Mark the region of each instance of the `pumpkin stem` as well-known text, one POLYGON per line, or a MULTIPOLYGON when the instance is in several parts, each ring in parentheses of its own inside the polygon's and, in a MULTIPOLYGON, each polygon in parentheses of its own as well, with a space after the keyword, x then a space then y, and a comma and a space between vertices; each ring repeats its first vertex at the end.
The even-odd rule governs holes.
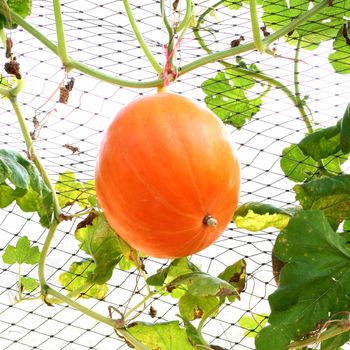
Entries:
POLYGON ((203 223, 208 226, 213 227, 217 226, 218 222, 217 219, 209 215, 208 215, 203 219, 203 223))
POLYGON ((167 87, 165 86, 158 86, 157 89, 157 93, 163 93, 167 92, 167 87))

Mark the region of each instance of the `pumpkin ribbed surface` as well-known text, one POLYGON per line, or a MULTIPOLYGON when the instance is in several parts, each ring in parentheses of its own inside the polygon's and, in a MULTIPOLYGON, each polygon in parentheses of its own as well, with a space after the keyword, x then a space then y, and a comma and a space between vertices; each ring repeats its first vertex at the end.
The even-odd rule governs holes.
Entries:
POLYGON ((169 93, 160 93, 150 96, 142 97, 121 109, 105 133, 101 143, 96 168, 96 189, 99 202, 110 225, 122 238, 132 246, 148 255, 160 258, 173 258, 185 256, 195 253, 209 246, 220 236, 229 223, 238 201, 240 181, 240 172, 239 165, 222 122, 211 112, 182 96, 169 93))

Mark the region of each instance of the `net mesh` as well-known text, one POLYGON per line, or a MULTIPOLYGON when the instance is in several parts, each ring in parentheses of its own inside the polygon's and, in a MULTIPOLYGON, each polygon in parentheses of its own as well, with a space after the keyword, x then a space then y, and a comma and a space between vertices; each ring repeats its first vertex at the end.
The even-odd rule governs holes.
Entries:
MULTIPOLYGON (((155 93, 150 89, 131 89, 105 83, 76 71, 70 72, 68 78, 75 78, 75 83, 67 104, 57 104, 60 83, 67 80, 60 60, 36 39, 18 27, 10 32, 14 45, 13 51, 21 65, 21 72, 25 75, 26 87, 19 97, 30 131, 35 131, 33 119, 37 118, 42 126, 37 132, 35 144, 52 181, 56 182, 60 173, 70 170, 83 182, 93 179, 97 147, 103 131, 119 109, 142 94, 155 93), (73 153, 71 147, 78 147, 73 153)), ((48 306, 40 301, 13 303, 13 297, 17 289, 17 267, 5 265, 0 260, 0 350, 37 350, 128 349, 128 345, 116 336, 111 328, 88 317, 65 305, 48 306)), ((261 111, 240 129, 228 127, 237 146, 242 167, 241 204, 250 201, 266 202, 283 208, 297 202, 292 190, 293 184, 282 172, 279 165, 282 151, 285 147, 302 139, 307 130, 295 106, 281 90, 273 86, 264 98, 261 111)), ((229 349, 254 349, 254 340, 238 322, 244 315, 269 314, 267 296, 277 288, 272 277, 271 251, 277 232, 271 229, 253 233, 237 228, 232 224, 215 244, 190 259, 204 271, 216 275, 228 265, 244 257, 247 263, 247 285, 239 301, 225 304, 220 313, 206 321, 204 335, 208 342, 229 349)), ((135 38, 121 1, 65 1, 61 3, 69 54, 77 60, 109 74, 128 80, 154 80, 155 74, 135 38)), ((300 96, 308 95, 309 116, 319 127, 334 125, 334 121, 342 116, 350 94, 350 85, 345 75, 335 74, 327 58, 332 49, 330 42, 324 41, 316 51, 301 50, 299 66, 300 96)), ((200 35, 211 52, 229 48, 232 41, 244 36, 243 43, 252 40, 249 18, 249 10, 245 4, 239 11, 231 11, 222 5, 205 17, 200 35)), ((107 316, 109 305, 121 311, 131 307, 128 301, 132 295, 133 306, 147 293, 135 271, 124 271, 117 268, 108 284, 108 294, 104 300, 89 299, 79 300, 87 307, 107 316)), ((73 235, 78 221, 72 220, 60 224, 47 259, 46 274, 49 284, 61 291, 58 276, 69 269, 70 263, 86 258, 73 235)), ((37 215, 23 212, 12 205, 0 211, 1 248, 15 244, 19 237, 26 235, 37 245, 42 246, 47 232, 39 224, 37 215)), ((252 52, 242 55, 247 64, 254 63, 269 76, 279 80, 294 92, 294 66, 295 48, 281 40, 274 44, 278 57, 252 52)), ((159 8, 159 1, 149 0, 130 4, 146 41, 158 62, 164 64, 163 45, 167 39, 159 8)), ((171 86, 171 90, 196 100, 203 105, 205 96, 201 88, 203 81, 216 75, 224 67, 219 63, 212 63, 181 76, 171 86)), ((2 147, 24 151, 25 147, 18 124, 9 103, 1 101, 0 131, 2 147)), ((140 308, 140 319, 148 321, 167 321, 177 319, 177 301, 169 297, 151 299, 145 309, 140 308), (158 311, 156 317, 151 320, 149 313, 150 304, 158 311)), ((33 11, 28 21, 52 41, 56 43, 56 31, 51 1, 40 0, 33 3, 33 11)), ((181 43, 176 59, 177 64, 184 65, 203 55, 204 51, 189 31, 181 43)), ((145 265, 150 275, 168 262, 150 258, 145 265)), ((268 87, 259 83, 249 93, 251 98, 255 98, 268 87)), ((26 265, 21 272, 25 276, 36 277, 37 268, 26 265)), ((203 1, 195 4, 197 13, 203 13, 213 2, 203 1)), ((226 61, 235 64, 235 57, 226 61)), ((178 10, 184 12, 182 1, 178 10)), ((178 20, 175 13, 171 21, 178 20)))

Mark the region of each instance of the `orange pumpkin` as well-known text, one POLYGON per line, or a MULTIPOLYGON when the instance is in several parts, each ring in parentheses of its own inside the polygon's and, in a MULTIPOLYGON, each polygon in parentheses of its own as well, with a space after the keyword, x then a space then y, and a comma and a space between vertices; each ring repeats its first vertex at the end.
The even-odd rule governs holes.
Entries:
POLYGON ((113 229, 127 242, 133 247, 151 256, 161 258, 176 258, 193 254, 209 246, 221 235, 229 223, 239 200, 240 172, 239 164, 223 124, 213 113, 182 96, 170 93, 159 93, 151 96, 141 97, 120 110, 104 135, 100 147, 95 173, 97 197, 107 219, 113 229))

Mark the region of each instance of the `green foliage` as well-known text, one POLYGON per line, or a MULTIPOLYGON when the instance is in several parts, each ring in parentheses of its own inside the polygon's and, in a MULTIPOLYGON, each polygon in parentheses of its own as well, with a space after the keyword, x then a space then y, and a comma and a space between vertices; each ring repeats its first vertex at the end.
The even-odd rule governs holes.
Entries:
POLYGON ((16 23, 13 22, 12 17, 10 13, 10 9, 15 12, 23 18, 27 17, 31 14, 32 4, 32 0, 0 0, 0 29, 7 28, 12 29, 16 27, 16 23))
POLYGON ((180 298, 179 303, 179 309, 181 317, 190 321, 196 319, 209 316, 215 316, 221 304, 219 298, 212 296, 195 296, 190 293, 186 293, 183 297, 180 298))
POLYGON ((247 329, 244 334, 244 336, 249 337, 255 338, 259 331, 264 327, 267 322, 268 315, 264 314, 254 314, 250 317, 251 316, 243 316, 238 322, 239 326, 243 328, 247 329))
POLYGON ((24 291, 31 293, 36 290, 39 286, 39 282, 36 280, 32 278, 28 277, 23 277, 20 279, 21 287, 22 287, 24 291))
POLYGON ((341 149, 344 154, 350 153, 350 104, 348 104, 343 117, 341 121, 340 140, 341 149))
POLYGON ((247 202, 237 208, 233 217, 234 222, 237 227, 245 229, 254 232, 260 231, 269 227, 274 227, 281 230, 287 225, 291 217, 290 211, 285 210, 275 207, 271 205, 257 202, 247 202))
POLYGON ((318 322, 327 320, 329 316, 350 308, 350 251, 346 245, 346 240, 334 231, 322 211, 313 211, 301 211, 296 213, 285 229, 278 237, 274 249, 276 256, 282 261, 287 263, 281 271, 279 288, 269 296, 271 311, 269 319, 269 326, 265 327, 256 337, 256 350, 270 350, 272 338, 275 350, 285 350, 291 340, 299 338, 314 330, 318 322))
POLYGON ((111 277, 114 269, 123 256, 120 248, 119 239, 110 226, 102 213, 91 213, 84 221, 79 224, 79 228, 75 231, 75 237, 80 243, 81 241, 80 248, 93 258, 95 264, 94 269, 91 273, 90 280, 98 284, 102 284, 108 281, 111 277))
POLYGON ((245 0, 227 0, 223 2, 223 5, 227 7, 232 10, 236 10, 240 9, 244 1, 245 0))
POLYGON ((313 180, 303 184, 299 184, 294 187, 296 194, 296 199, 300 202, 304 209, 321 209, 327 217, 335 219, 340 222, 346 219, 350 219, 350 175, 340 175, 333 177, 325 177, 313 180))
POLYGON ((192 345, 189 340, 185 329, 179 326, 179 321, 172 321, 170 322, 166 322, 153 324, 142 322, 136 322, 129 325, 127 329, 129 333, 133 336, 148 348, 150 349, 165 350, 193 350, 195 349, 192 345))
POLYGON ((8 206, 15 200, 17 204, 24 212, 37 212, 40 218, 40 223, 45 227, 49 226, 52 218, 53 208, 53 203, 52 194, 40 176, 33 163, 25 159, 17 152, 10 150, 0 149, 0 207, 2 208, 8 206))
MULTIPOLYGON (((317 176, 320 170, 320 165, 310 156, 305 155, 297 144, 292 144, 284 149, 282 152, 282 157, 280 163, 281 168, 287 177, 291 180, 295 182, 302 182, 311 178, 317 176)), ((331 173, 337 174, 341 172, 341 167, 340 167, 344 160, 342 157, 335 156, 331 156, 326 158, 324 162, 325 165, 324 168, 331 173)))
MULTIPOLYGON (((289 33, 288 42, 294 43, 297 38, 301 38, 301 46, 311 50, 317 48, 322 41, 331 40, 335 38, 344 21, 342 16, 349 16, 350 0, 334 0, 332 5, 325 8, 301 25, 293 32, 289 33)), ((277 30, 283 27, 309 9, 311 4, 313 5, 321 1, 310 1, 293 0, 288 2, 284 0, 268 0, 263 2, 263 12, 262 20, 267 27, 277 30)))
POLYGON ((200 271, 199 268, 190 261, 189 261, 187 257, 183 257, 185 258, 180 258, 172 260, 168 267, 159 269, 156 274, 149 277, 146 281, 148 285, 153 286, 161 286, 169 283, 177 277, 182 275, 188 273, 195 271, 200 271))
POLYGON ((258 112, 259 112, 263 96, 267 93, 268 89, 261 93, 256 98, 249 98, 248 95, 249 90, 253 88, 255 84, 255 80, 249 75, 249 70, 259 72, 255 65, 251 65, 247 67, 247 73, 242 73, 237 71, 233 68, 227 68, 223 71, 217 73, 215 77, 206 80, 202 83, 201 87, 206 96, 204 100, 208 108, 212 110, 224 123, 240 128, 258 112))
POLYGON ((4 263, 9 264, 27 264, 34 265, 38 263, 40 258, 40 252, 38 246, 31 246, 30 241, 27 236, 22 236, 17 242, 16 246, 10 245, 7 246, 4 253, 2 257, 4 263))
POLYGON ((337 73, 346 74, 350 74, 350 39, 349 41, 350 32, 348 26, 349 22, 345 22, 337 28, 340 28, 333 43, 334 52, 329 55, 329 61, 332 66, 337 73))
POLYGON ((298 145, 305 156, 310 156, 317 161, 328 157, 335 154, 340 151, 341 146, 340 145, 340 123, 338 123, 334 126, 330 127, 319 130, 307 135, 298 145))
POLYGON ((167 289, 171 290, 179 286, 186 286, 187 292, 195 296, 212 296, 225 297, 235 295, 239 295, 233 285, 219 278, 214 277, 210 275, 200 271, 190 272, 191 273, 184 274, 176 278, 171 282, 167 285, 167 289))
POLYGON ((72 205, 76 202, 81 208, 96 207, 97 203, 96 195, 94 187, 94 181, 91 180, 85 183, 83 183, 77 180, 74 172, 68 171, 64 171, 59 177, 55 187, 60 206, 63 208, 72 205))
POLYGON ((97 299, 103 299, 106 295, 108 291, 107 285, 103 283, 96 284, 93 277, 96 270, 96 266, 93 261, 88 259, 80 262, 73 262, 70 267, 68 272, 62 273, 59 277, 59 281, 62 286, 69 291, 80 290, 79 296, 85 298, 89 298, 93 297, 97 299))
POLYGON ((241 259, 233 264, 226 267, 225 270, 218 275, 218 278, 223 280, 231 284, 236 290, 237 294, 231 295, 226 298, 231 302, 235 301, 235 300, 240 298, 240 294, 244 289, 246 281, 247 276, 246 275, 246 263, 244 259, 241 259))

